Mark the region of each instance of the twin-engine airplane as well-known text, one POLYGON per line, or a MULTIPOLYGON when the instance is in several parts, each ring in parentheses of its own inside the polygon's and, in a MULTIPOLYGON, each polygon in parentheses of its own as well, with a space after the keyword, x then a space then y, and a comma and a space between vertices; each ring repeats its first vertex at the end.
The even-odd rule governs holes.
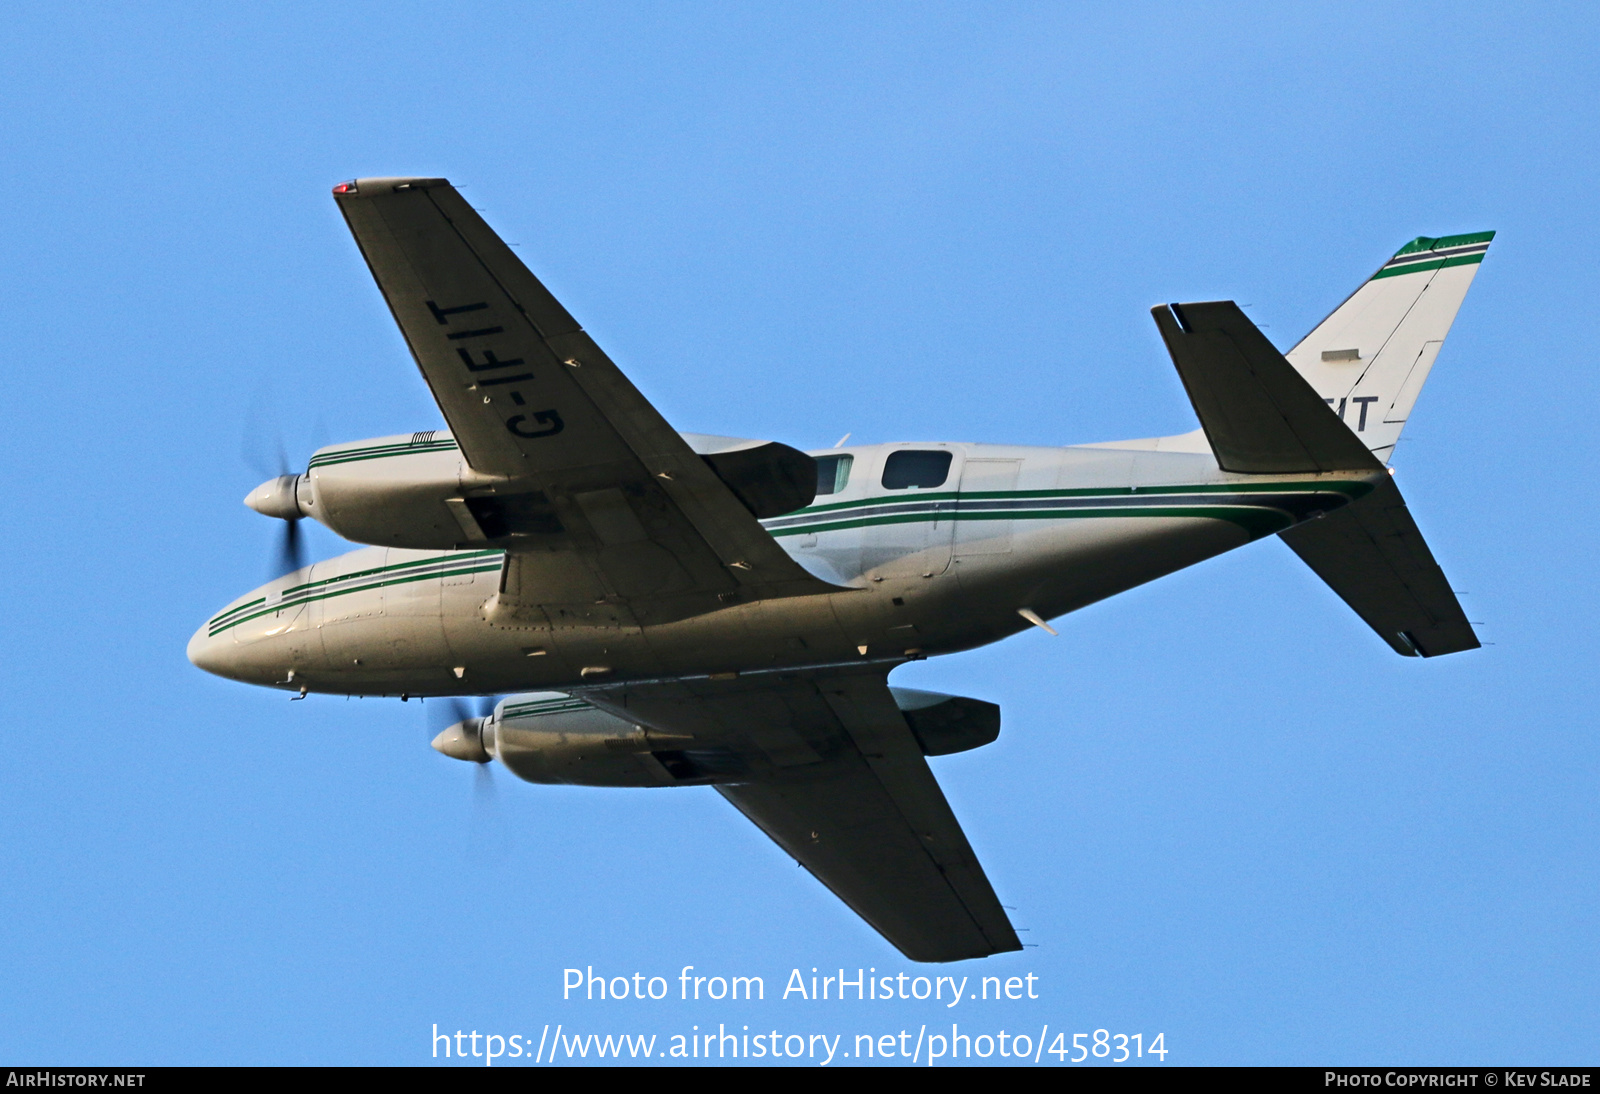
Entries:
POLYGON ((888 686, 896 665, 995 641, 1066 613, 1272 533, 1282 538, 1400 655, 1430 657, 1480 645, 1385 466, 1493 233, 1412 241, 1285 356, 1230 302, 1162 305, 1152 311, 1203 428, 1182 436, 1053 448, 902 442, 803 453, 781 443, 677 433, 445 179, 373 177, 338 185, 333 194, 450 428, 323 447, 303 472, 264 482, 245 504, 289 523, 308 517, 367 547, 296 570, 238 599, 199 628, 187 650, 196 666, 231 679, 300 692, 406 696, 507 695, 486 717, 460 720, 432 742, 446 756, 501 764, 528 782, 644 787, 710 784, 911 960, 941 963, 1019 949, 1018 938, 925 760, 995 741, 1000 709, 989 702, 888 686))

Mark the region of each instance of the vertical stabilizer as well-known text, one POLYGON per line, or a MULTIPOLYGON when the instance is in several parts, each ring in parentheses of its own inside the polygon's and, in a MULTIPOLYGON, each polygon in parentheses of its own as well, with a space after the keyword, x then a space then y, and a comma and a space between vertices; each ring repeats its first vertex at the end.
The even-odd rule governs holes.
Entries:
POLYGON ((1437 238, 1419 237, 1401 250, 1285 356, 1288 360, 1380 460, 1387 462, 1493 235, 1493 231, 1437 238))

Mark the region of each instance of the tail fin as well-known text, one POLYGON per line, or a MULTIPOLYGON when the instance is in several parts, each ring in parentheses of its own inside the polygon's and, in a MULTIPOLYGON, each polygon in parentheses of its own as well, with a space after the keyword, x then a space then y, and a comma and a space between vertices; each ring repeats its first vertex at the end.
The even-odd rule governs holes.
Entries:
POLYGON ((1169 305, 1151 310, 1221 469, 1242 474, 1287 474, 1336 471, 1363 471, 1375 489, 1341 509, 1282 531, 1280 535, 1397 653, 1428 657, 1476 648, 1480 644, 1393 481, 1359 435, 1346 428, 1308 383, 1231 301, 1169 305))
POLYGON ((1495 233, 1491 231, 1438 238, 1419 237, 1401 250, 1285 356, 1298 371, 1380 460, 1387 462, 1466 293, 1495 233))

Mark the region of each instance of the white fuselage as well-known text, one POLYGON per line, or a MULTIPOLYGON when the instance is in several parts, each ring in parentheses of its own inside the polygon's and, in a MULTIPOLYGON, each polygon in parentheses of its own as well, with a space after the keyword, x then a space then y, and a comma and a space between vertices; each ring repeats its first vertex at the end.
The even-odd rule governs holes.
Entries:
MULTIPOLYGON (((499 590, 502 551, 365 547, 302 569, 242 596, 201 627, 189 644, 190 659, 205 669, 240 681, 294 690, 367 695, 482 694, 582 686, 597 665, 609 680, 746 672, 852 661, 911 659, 985 645, 1029 626, 1019 610, 1053 618, 1338 507, 1371 488, 1358 474, 1273 476, 1226 474, 1203 445, 1166 440, 1059 448, 948 444, 894 444, 813 452, 820 461, 843 456, 850 462, 836 489, 802 510, 762 522, 788 553, 813 574, 844 589, 836 593, 758 601, 655 626, 503 626, 489 622, 485 608, 499 590), (938 485, 899 485, 906 466, 942 464, 944 452, 951 458, 938 485)), ((423 462, 451 454, 401 451, 366 463, 363 473, 402 479, 423 462)))

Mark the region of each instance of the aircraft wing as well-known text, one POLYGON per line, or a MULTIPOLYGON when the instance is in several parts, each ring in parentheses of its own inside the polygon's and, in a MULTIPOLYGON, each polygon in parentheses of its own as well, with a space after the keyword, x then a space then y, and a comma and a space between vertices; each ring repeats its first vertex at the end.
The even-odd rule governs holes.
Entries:
MULTIPOLYGON (((680 617, 737 601, 829 591, 834 588, 806 573, 780 548, 738 496, 658 413, 552 295, 445 179, 360 179, 335 188, 336 200, 468 464, 484 481, 462 503, 457 519, 513 552, 564 555, 554 563, 573 602, 630 601, 637 623, 680 617)), ((506 603, 517 603, 518 585, 514 579, 505 591, 506 603)))
POLYGON ((698 763, 719 771, 738 770, 737 780, 716 785, 722 795, 912 961, 953 961, 1020 949, 1020 942, 887 686, 883 668, 854 667, 746 676, 734 681, 698 680, 619 685, 574 692, 599 707, 670 737, 693 741, 680 756, 690 776, 698 763))

